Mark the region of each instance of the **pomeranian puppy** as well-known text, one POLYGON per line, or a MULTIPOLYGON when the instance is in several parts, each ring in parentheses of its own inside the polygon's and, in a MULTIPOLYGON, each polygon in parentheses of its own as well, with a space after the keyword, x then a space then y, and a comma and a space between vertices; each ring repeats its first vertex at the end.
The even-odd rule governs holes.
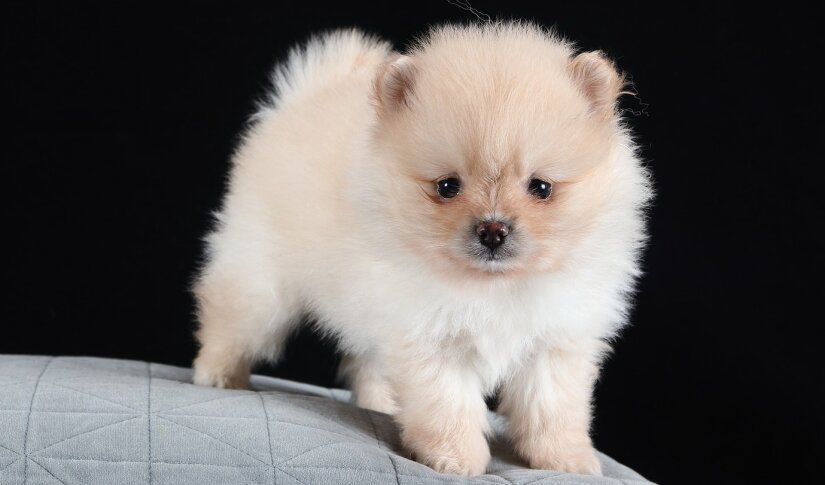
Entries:
POLYGON ((441 472, 468 475, 484 474, 489 458, 486 396, 500 390, 499 412, 506 417, 514 449, 531 467, 597 475, 601 469, 589 435, 592 390, 609 341, 625 322, 645 234, 643 209, 651 194, 648 178, 615 105, 624 81, 612 62, 597 52, 576 53, 569 43, 534 25, 517 23, 435 27, 405 54, 393 52, 389 44, 350 29, 317 37, 292 52, 273 74, 274 93, 253 119, 234 157, 229 189, 208 242, 208 258, 194 289, 198 305, 200 350, 195 362, 195 384, 231 388, 247 387, 251 366, 262 359, 276 360, 293 328, 309 314, 324 333, 335 337, 344 356, 341 372, 351 384, 356 405, 392 414, 401 428, 402 442, 419 461, 441 472))

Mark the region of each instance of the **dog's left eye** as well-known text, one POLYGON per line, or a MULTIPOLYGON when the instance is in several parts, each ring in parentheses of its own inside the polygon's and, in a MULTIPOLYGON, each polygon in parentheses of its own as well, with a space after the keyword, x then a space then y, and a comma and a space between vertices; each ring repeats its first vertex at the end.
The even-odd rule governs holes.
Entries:
POLYGON ((436 187, 438 194, 443 198, 447 199, 454 198, 459 192, 461 188, 461 184, 459 179, 454 177, 443 179, 437 182, 436 187))
POLYGON ((551 195, 552 191, 552 183, 533 178, 530 182, 528 186, 528 190, 530 194, 540 199, 547 199, 551 195))

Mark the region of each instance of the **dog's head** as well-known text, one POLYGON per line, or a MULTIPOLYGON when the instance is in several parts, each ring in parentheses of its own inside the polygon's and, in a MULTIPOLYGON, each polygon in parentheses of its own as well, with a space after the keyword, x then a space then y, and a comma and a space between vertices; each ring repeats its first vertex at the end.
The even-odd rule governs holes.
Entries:
POLYGON ((619 125, 614 106, 624 83, 612 63, 594 51, 575 55, 568 44, 531 25, 502 25, 481 27, 443 27, 435 30, 407 55, 399 55, 387 61, 376 79, 374 93, 377 116, 373 144, 391 176, 385 191, 394 222, 404 242, 439 268, 490 275, 549 270, 558 266, 596 218, 610 194, 609 181, 598 168, 611 158, 618 142, 619 125))

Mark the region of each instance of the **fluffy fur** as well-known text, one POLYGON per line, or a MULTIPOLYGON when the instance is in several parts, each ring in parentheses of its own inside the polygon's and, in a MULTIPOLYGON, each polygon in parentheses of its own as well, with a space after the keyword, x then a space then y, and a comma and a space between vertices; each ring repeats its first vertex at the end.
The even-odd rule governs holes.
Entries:
POLYGON ((531 24, 493 23, 478 26, 443 26, 434 29, 404 55, 393 52, 388 44, 354 31, 340 31, 313 39, 275 70, 272 97, 256 116, 234 158, 230 185, 214 231, 208 238, 208 259, 195 288, 199 309, 201 349, 195 363, 195 383, 221 387, 246 387, 251 366, 260 359, 277 359, 289 333, 309 313, 322 330, 336 338, 345 357, 340 371, 350 381, 358 405, 393 414, 401 426, 403 442, 418 460, 444 473, 483 474, 489 460, 485 396, 501 389, 500 412, 507 417, 514 448, 532 467, 596 474, 601 470, 589 437, 592 388, 608 343, 625 321, 644 236, 643 208, 650 195, 648 179, 614 106, 624 83, 612 63, 596 52, 576 54, 569 43, 531 24), (478 224, 492 219, 510 227, 505 243, 495 252, 479 243, 478 224), (453 198, 440 197, 435 185, 446 177, 458 178, 462 190, 453 198), (553 182, 553 193, 545 201, 528 192, 531 179, 553 182))

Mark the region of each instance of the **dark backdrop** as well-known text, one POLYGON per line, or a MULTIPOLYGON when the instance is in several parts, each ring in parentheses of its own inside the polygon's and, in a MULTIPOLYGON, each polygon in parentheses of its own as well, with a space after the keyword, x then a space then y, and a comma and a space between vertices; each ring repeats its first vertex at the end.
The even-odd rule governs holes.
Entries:
MULTIPOLYGON (((822 295, 821 181, 815 173, 823 162, 821 82, 812 75, 822 67, 820 17, 788 8, 756 13, 671 5, 665 11, 620 4, 607 9, 585 2, 529 4, 474 1, 476 7, 492 15, 533 19, 558 28, 587 49, 605 49, 631 75, 640 96, 623 102, 654 173, 658 193, 651 220, 652 237, 633 322, 616 345, 598 389, 594 440, 600 448, 660 483, 821 483, 825 371, 819 354, 822 318, 814 309, 822 295)), ((2 208, 3 280, 0 352, 107 356, 188 365, 194 356, 192 300, 186 289, 196 267, 210 212, 218 206, 231 152, 256 97, 263 95, 269 70, 290 45, 319 30, 355 25, 402 43, 434 21, 466 20, 473 16, 445 2, 322 3, 312 2, 170 6, 129 8, 106 1, 97 6, 28 4, 1 6, 2 87, 2 208)), ((295 379, 332 385, 336 358, 330 344, 302 333, 281 365, 263 371, 295 379)))

